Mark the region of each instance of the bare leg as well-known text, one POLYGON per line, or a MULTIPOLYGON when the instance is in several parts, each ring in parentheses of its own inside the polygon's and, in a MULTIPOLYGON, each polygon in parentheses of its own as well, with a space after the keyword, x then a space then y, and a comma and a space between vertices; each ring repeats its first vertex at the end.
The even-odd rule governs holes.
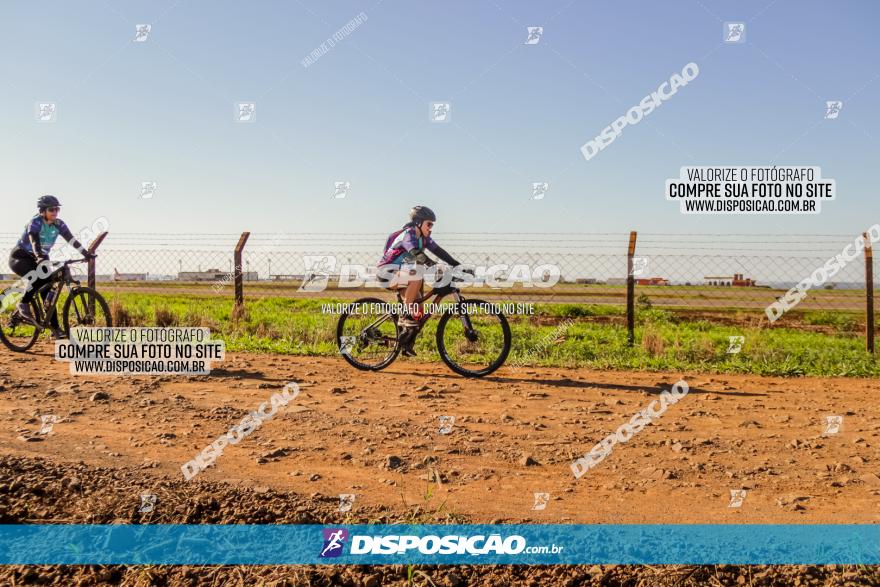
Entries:
POLYGON ((416 272, 410 272, 403 270, 398 272, 392 286, 398 289, 403 289, 403 300, 406 305, 407 314, 409 312, 410 306, 415 303, 420 293, 423 281, 422 279, 415 279, 416 272))
POLYGON ((423 280, 414 278, 414 273, 400 271, 398 274, 397 287, 404 289, 403 296, 403 300, 405 304, 405 315, 401 317, 401 322, 404 328, 401 332, 402 353, 406 356, 416 356, 413 346, 415 335, 413 328, 417 325, 415 321, 421 316, 421 312, 415 313, 410 310, 411 305, 415 303, 418 298, 423 280))
POLYGON ((404 301, 407 306, 408 311, 411 306, 417 299, 419 295, 421 288, 422 284, 422 280, 413 280, 409 282, 404 293, 404 301))

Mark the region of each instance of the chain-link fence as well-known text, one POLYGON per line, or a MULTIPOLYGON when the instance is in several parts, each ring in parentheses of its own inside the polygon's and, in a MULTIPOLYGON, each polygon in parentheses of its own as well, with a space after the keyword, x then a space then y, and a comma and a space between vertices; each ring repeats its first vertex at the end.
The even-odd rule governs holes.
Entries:
MULTIPOLYGON (((639 296, 645 296, 655 306, 710 311, 734 310, 764 313, 765 308, 802 280, 812 279, 808 294, 798 305, 799 311, 818 310, 852 312, 864 311, 866 302, 865 256, 862 251, 849 261, 841 254, 848 244, 853 244, 855 236, 797 236, 789 237, 758 235, 689 237, 685 238, 653 235, 640 236, 636 256, 645 258, 645 267, 636 278, 636 288, 639 296), (837 269, 825 265, 832 259, 837 269)), ((850 247, 849 253, 856 252, 855 247, 850 247)))
MULTIPOLYGON (((508 234, 447 233, 436 236, 444 248, 460 262, 478 267, 476 283, 464 287, 465 295, 496 301, 587 304, 616 307, 623 314, 630 299, 636 313, 653 308, 687 314, 693 318, 724 321, 736 316, 757 322, 768 321, 766 309, 802 280, 812 279, 808 295, 775 323, 782 324, 807 324, 811 313, 847 316, 861 329, 868 323, 866 309, 871 289, 866 286, 866 252, 853 246, 857 235, 692 235, 615 233, 586 235, 558 233, 508 234), (630 253, 633 287, 628 301, 630 253)), ((263 297, 326 298, 349 299, 388 292, 367 280, 379 262, 387 235, 383 233, 361 234, 287 234, 277 233, 221 234, 182 235, 180 234, 111 234, 100 248, 95 275, 99 287, 113 292, 222 296, 233 298, 237 273, 240 277, 244 303, 263 297), (240 267, 236 262, 235 247, 242 240, 240 267)), ((14 235, 1 235, 7 242, 14 242, 14 235)))

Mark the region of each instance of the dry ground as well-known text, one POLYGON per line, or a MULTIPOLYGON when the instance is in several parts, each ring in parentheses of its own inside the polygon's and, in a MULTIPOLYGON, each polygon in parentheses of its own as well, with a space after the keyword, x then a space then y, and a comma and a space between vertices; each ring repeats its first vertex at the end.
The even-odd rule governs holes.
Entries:
MULTIPOLYGON (((70 376, 67 365, 53 360, 49 343, 42 343, 29 355, 0 355, 0 522, 271 523, 321 523, 369 521, 587 523, 877 523, 880 518, 880 428, 877 380, 820 378, 785 379, 749 376, 505 368, 485 380, 464 380, 437 364, 399 361, 380 374, 355 371, 340 359, 232 353, 210 377, 128 377, 70 376), (291 380, 302 386, 301 395, 191 482, 184 481, 179 467, 291 380), (568 465, 683 376, 691 392, 628 442, 616 445, 611 455, 578 481, 568 465), (151 515, 137 514, 141 493, 156 493, 159 501, 151 515), (340 492, 357 495, 351 514, 336 511, 340 492), (827 415, 844 416, 840 432, 824 436, 827 415), (39 434, 43 414, 59 417, 50 434, 39 434), (731 489, 747 490, 741 507, 729 507, 731 489), (551 494, 545 510, 533 510, 535 492, 551 494), (439 416, 456 417, 450 434, 441 434, 439 416)), ((451 572, 465 584, 523 583, 546 584, 659 584, 661 580, 727 584, 741 576, 760 584, 785 584, 799 577, 807 584, 841 584, 845 578, 873 585, 873 569, 707 567, 682 569, 633 567, 495 568, 428 569, 436 581, 447 581, 451 572)), ((320 583, 326 578, 354 585, 403 581, 405 571, 397 567, 283 570, 259 566, 245 582, 277 580, 320 583)), ((132 582, 143 575, 143 569, 114 567, 119 576, 103 577, 107 569, 5 568, 0 575, 21 581, 30 571, 45 579, 132 582)), ((210 572, 234 583, 239 569, 151 570, 175 584, 198 584, 210 572)))

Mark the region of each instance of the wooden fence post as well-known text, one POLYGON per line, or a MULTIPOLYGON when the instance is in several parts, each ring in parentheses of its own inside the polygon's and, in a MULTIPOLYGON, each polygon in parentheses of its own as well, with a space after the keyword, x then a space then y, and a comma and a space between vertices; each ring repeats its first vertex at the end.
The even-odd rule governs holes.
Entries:
POLYGON ((630 231, 629 242, 627 257, 627 314, 628 344, 632 346, 634 342, 634 324, 635 320, 634 313, 634 291, 635 281, 633 273, 633 258, 635 251, 637 235, 637 231, 630 231))
MULTIPOLYGON (((87 286, 95 290, 96 286, 96 260, 93 258, 88 260, 87 265, 87 286)), ((96 251, 108 234, 108 232, 104 231, 98 235, 90 245, 87 251, 94 255, 96 251)), ((94 316, 95 312, 95 300, 91 295, 88 298, 89 309, 90 315, 94 316)))
POLYGON ((242 264, 241 253, 250 235, 250 232, 243 232, 234 250, 234 284, 235 306, 242 307, 244 303, 242 271, 242 264))
POLYGON ((874 340, 875 336, 874 307, 873 282, 873 266, 871 242, 868 233, 863 233, 865 245, 865 269, 866 291, 866 350, 873 354, 875 350, 874 340))

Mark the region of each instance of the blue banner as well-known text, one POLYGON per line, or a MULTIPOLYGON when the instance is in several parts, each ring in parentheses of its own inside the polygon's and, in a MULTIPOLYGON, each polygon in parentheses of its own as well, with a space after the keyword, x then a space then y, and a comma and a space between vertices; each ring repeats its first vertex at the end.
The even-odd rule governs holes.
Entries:
POLYGON ((808 564, 880 564, 880 525, 348 525, 332 526, 310 525, 0 525, 0 564, 138 564, 239 565, 328 564, 808 564))

